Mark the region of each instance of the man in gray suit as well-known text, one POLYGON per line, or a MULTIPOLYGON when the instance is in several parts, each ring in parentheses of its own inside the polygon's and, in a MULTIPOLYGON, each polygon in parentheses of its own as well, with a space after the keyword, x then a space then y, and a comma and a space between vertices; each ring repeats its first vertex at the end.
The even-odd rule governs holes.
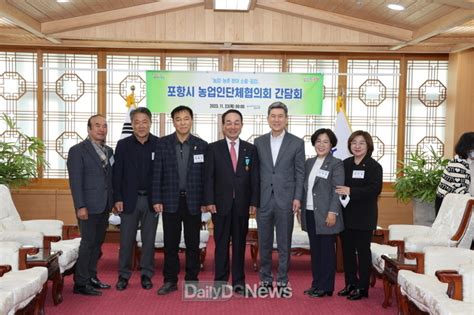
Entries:
POLYGON ((303 195, 305 154, 304 149, 304 141, 285 130, 288 120, 288 110, 286 105, 280 102, 276 102, 269 105, 267 121, 272 131, 257 138, 254 143, 257 148, 260 164, 260 208, 257 212, 257 218, 260 258, 260 294, 267 294, 273 288, 272 261, 272 253, 274 233, 275 228, 279 257, 279 263, 276 283, 280 296, 291 296, 287 275, 290 257, 290 251, 293 228, 294 215, 300 208, 303 195))
POLYGON ((112 186, 112 176, 113 150, 104 144, 107 134, 107 124, 105 118, 99 114, 90 117, 87 124, 88 134, 87 139, 73 146, 69 151, 67 162, 69 177, 69 182, 79 226, 81 233, 81 240, 79 250, 79 256, 75 268, 73 293, 87 295, 101 295, 100 289, 109 289, 110 285, 102 283, 97 277, 97 264, 106 232, 108 215, 113 205, 112 186))

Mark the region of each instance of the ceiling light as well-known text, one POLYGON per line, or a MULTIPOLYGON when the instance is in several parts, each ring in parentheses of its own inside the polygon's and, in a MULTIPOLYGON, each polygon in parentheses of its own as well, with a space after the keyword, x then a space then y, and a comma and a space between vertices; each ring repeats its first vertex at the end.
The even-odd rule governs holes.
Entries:
POLYGON ((56 0, 58 4, 59 3, 67 3, 71 1, 69 0, 56 0))
POLYGON ((388 4, 387 7, 392 10, 398 11, 402 11, 405 10, 405 7, 399 4, 398 4, 390 3, 392 4, 388 4))
POLYGON ((214 9, 217 10, 222 10, 241 11, 248 11, 250 7, 250 0, 214 0, 214 9))

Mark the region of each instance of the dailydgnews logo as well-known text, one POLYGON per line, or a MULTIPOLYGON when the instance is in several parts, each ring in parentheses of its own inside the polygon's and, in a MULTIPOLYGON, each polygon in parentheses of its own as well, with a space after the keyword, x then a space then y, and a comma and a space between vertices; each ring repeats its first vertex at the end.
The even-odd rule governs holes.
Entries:
POLYGON ((285 287, 281 289, 274 287, 271 289, 261 288, 258 284, 250 285, 246 285, 245 288, 239 288, 245 294, 239 294, 234 292, 234 287, 225 282, 211 281, 201 281, 197 282, 183 282, 183 293, 182 297, 183 301, 225 301, 229 300, 233 297, 242 298, 263 298, 267 299, 280 298, 292 298, 292 291, 290 287, 285 287))

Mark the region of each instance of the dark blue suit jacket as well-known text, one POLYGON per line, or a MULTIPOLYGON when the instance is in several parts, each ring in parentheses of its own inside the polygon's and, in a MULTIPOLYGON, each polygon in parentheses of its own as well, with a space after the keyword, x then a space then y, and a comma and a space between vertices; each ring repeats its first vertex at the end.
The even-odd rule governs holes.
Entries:
MULTIPOLYGON (((136 141, 136 136, 132 135, 120 140, 117 144, 115 152, 115 162, 113 168, 113 176, 114 202, 123 201, 124 213, 130 213, 134 211, 136 206, 138 185, 137 164, 141 161, 137 161, 134 149, 136 141)), ((151 201, 153 169, 153 161, 151 161, 149 173, 146 179, 147 183, 146 188, 150 205, 150 210, 153 210, 151 201)), ((154 155, 159 137, 150 134, 148 141, 149 141, 147 148, 147 155, 150 160, 152 160, 152 151, 154 155)))
MULTIPOLYGON (((177 137, 175 132, 158 140, 156 154, 154 164, 152 204, 163 204, 163 212, 174 213, 178 211, 179 197, 179 178, 176 151, 177 137)), ((200 207, 204 206, 203 199, 204 173, 204 155, 208 146, 207 142, 190 134, 188 140, 191 147, 188 163, 186 185, 187 201, 189 210, 191 214, 197 214, 201 213, 200 207), (195 162, 195 156, 202 156, 202 162, 195 162)))
POLYGON ((259 161, 256 146, 240 139, 237 166, 237 171, 234 172, 227 142, 224 138, 209 145, 206 156, 205 167, 205 191, 204 193, 206 205, 215 204, 217 208, 217 215, 230 215, 233 203, 235 202, 235 208, 238 212, 240 216, 249 216, 249 206, 259 207, 259 161))

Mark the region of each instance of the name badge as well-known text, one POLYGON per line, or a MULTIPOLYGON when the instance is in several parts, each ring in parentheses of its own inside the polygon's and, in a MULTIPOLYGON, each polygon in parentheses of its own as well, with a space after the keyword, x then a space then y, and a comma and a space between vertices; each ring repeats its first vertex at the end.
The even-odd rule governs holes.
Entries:
POLYGON ((155 156, 155 152, 151 152, 151 160, 154 160, 155 156))
POLYGON ((322 178, 327 179, 329 174, 329 171, 319 169, 317 172, 316 176, 322 178))
POLYGON ((365 175, 365 171, 363 170, 354 170, 352 176, 352 178, 359 179, 364 179, 365 175))
POLYGON ((202 154, 197 154, 193 156, 194 158, 194 163, 203 163, 204 161, 204 155, 202 154))
POLYGON ((114 160, 114 156, 112 156, 109 158, 109 162, 112 167, 115 161, 114 160))

